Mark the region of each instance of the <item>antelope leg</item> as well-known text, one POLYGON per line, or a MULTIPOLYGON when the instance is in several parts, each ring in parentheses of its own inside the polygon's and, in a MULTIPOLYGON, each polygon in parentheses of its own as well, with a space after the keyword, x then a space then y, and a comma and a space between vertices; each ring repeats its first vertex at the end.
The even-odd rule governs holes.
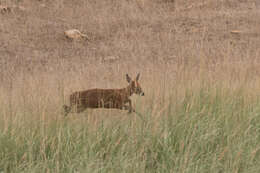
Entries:
POLYGON ((127 102, 129 103, 129 106, 125 105, 126 109, 130 111, 127 112, 129 113, 135 112, 135 109, 133 109, 131 100, 129 98, 127 102))

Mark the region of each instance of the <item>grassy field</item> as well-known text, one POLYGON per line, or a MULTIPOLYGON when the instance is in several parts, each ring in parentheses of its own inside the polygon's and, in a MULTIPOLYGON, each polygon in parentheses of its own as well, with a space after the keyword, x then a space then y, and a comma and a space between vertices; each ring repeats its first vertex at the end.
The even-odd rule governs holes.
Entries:
POLYGON ((260 96, 254 92, 259 88, 257 83, 246 84, 242 83, 231 85, 227 82, 212 84, 204 80, 194 80, 187 82, 176 83, 174 87, 167 89, 167 94, 162 87, 155 93, 153 89, 147 90, 145 99, 134 97, 136 107, 138 114, 128 114, 122 111, 112 110, 89 110, 78 115, 72 114, 65 119, 61 113, 62 97, 57 96, 61 88, 51 89, 45 88, 51 84, 36 85, 37 80, 33 78, 33 82, 23 81, 22 88, 14 89, 10 93, 1 91, 1 114, 0 125, 1 129, 0 142, 0 167, 2 172, 259 172, 260 146, 260 96))
POLYGON ((260 5, 257 0, 242 1, 230 0, 219 1, 207 0, 136 0, 78 1, 48 0, 16 0, 10 1, 0 0, 0 5, 7 5, 11 7, 11 12, 0 13, 0 166, 0 172, 128 172, 225 173, 260 173, 260 93, 260 5), (133 96, 132 100, 137 113, 127 114, 127 111, 98 109, 85 111, 79 114, 73 113, 66 117, 63 116, 62 104, 68 104, 68 95, 74 91, 96 88, 122 88, 128 86, 124 75, 128 72, 133 78, 139 72, 141 73, 140 82, 146 97, 133 96), (89 35, 90 41, 69 41, 64 36, 64 30, 76 28, 89 35))

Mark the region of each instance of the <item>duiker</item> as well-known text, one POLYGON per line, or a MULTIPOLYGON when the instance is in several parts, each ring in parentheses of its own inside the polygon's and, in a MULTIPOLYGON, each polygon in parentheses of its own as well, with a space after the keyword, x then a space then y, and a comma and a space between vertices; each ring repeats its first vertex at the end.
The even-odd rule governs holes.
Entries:
POLYGON ((136 111, 132 108, 132 103, 129 97, 133 94, 137 94, 143 96, 144 96, 144 93, 139 83, 138 82, 140 76, 140 72, 136 77, 133 81, 127 73, 126 75, 126 79, 129 84, 127 87, 120 89, 91 89, 83 91, 79 91, 75 92, 70 95, 70 104, 69 106, 65 105, 63 107, 66 115, 70 112, 74 111, 75 112, 79 113, 83 111, 87 108, 106 108, 125 109, 129 111, 129 113, 134 112, 136 111))

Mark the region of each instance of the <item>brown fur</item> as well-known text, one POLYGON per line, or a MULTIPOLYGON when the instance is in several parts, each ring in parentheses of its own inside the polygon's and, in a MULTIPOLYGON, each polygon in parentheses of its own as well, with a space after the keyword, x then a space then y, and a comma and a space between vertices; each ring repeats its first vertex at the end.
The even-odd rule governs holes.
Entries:
POLYGON ((129 110, 129 113, 133 111, 135 111, 132 107, 132 102, 131 104, 130 96, 134 93, 141 95, 145 95, 144 94, 138 82, 139 77, 139 73, 134 81, 127 75, 126 76, 127 80, 129 84, 126 88, 118 89, 92 89, 83 91, 79 91, 75 92, 70 95, 70 106, 68 106, 64 105, 64 109, 66 115, 74 109, 73 111, 79 113, 83 111, 87 108, 110 108, 121 109, 125 109, 129 110), (125 105, 128 103, 130 105, 125 105))

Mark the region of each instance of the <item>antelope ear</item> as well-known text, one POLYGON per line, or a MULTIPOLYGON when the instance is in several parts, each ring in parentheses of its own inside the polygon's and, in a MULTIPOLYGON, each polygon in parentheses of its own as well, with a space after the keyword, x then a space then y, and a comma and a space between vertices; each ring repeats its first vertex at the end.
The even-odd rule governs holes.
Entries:
POLYGON ((138 81, 140 76, 140 73, 138 73, 136 79, 136 81, 138 81))
POLYGON ((129 84, 132 80, 129 76, 130 75, 126 74, 126 79, 129 84))

